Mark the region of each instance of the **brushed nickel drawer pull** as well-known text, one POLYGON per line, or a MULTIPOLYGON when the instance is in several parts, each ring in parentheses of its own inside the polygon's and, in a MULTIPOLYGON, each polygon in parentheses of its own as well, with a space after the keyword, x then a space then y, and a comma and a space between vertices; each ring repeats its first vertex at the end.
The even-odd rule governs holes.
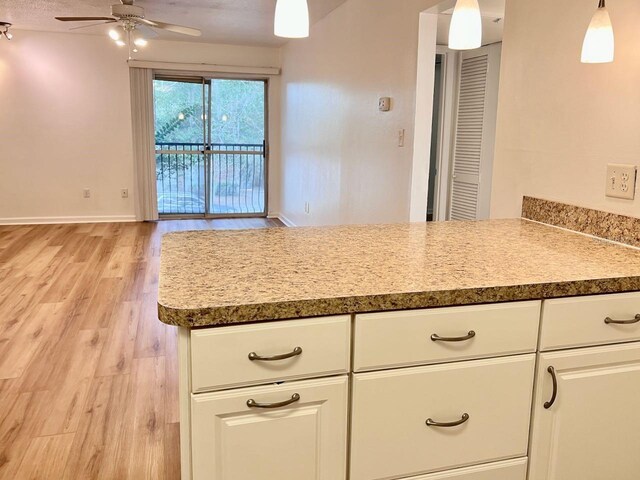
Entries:
POLYGON ((247 400, 246 405, 250 408, 256 408, 271 409, 278 408, 290 405, 300 400, 300 396, 298 393, 294 393, 290 399, 282 402, 272 403, 259 403, 252 399, 247 400))
POLYGON ((448 342, 460 342, 469 340, 475 337, 476 335, 475 331, 470 330, 467 335, 459 337, 442 337, 436 334, 431 334, 431 340, 435 342, 437 341, 448 342))
POLYGON ((609 317, 605 318, 604 322, 605 324, 626 325, 640 323, 640 314, 638 314, 633 318, 635 319, 627 320, 616 320, 612 319, 609 317))
POLYGON ((439 422, 429 418, 426 421, 426 425, 432 427, 446 427, 446 428, 459 426, 463 424, 468 421, 470 417, 468 413, 464 413, 460 420, 455 421, 451 422, 439 422))
POLYGON ((552 396, 550 400, 544 403, 544 408, 547 409, 551 408, 555 402, 557 397, 558 389, 557 378, 555 370, 553 366, 549 366, 547 370, 551 375, 553 387, 552 396))
POLYGON ((290 358, 301 355, 303 351, 301 347, 295 347, 293 351, 285 354, 276 355, 268 357, 264 357, 259 355, 255 352, 251 352, 248 356, 249 360, 254 361, 275 361, 282 360, 290 358))

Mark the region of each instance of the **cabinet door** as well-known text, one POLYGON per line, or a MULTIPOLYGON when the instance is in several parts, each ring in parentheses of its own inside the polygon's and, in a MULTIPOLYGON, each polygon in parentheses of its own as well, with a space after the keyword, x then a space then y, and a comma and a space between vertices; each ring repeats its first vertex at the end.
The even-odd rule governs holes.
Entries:
POLYGON ((348 377, 344 376, 327 379, 295 382, 208 394, 192 395, 192 455, 194 480, 301 480, 335 480, 344 479, 346 474, 346 454, 348 377), (290 404, 277 408, 248 407, 249 399, 262 405, 290 401, 290 404))
POLYGON ((626 480, 638 480, 640 470, 640 354, 640 343, 572 350, 564 352, 540 354, 534 411, 529 480, 601 480, 605 479, 626 480), (552 405, 548 404, 553 398, 553 375, 557 378, 556 398, 552 405), (548 368, 553 367, 553 374, 548 368))

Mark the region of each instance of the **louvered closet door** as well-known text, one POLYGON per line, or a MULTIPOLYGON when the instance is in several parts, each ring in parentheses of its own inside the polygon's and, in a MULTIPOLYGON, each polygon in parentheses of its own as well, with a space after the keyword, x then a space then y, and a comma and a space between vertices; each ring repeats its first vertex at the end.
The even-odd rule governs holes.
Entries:
POLYGON ((476 50, 462 52, 460 56, 459 83, 454 151, 453 155, 449 219, 454 220, 472 220, 488 217, 491 173, 495 135, 495 112, 497 108, 497 97, 500 47, 488 46, 476 50))

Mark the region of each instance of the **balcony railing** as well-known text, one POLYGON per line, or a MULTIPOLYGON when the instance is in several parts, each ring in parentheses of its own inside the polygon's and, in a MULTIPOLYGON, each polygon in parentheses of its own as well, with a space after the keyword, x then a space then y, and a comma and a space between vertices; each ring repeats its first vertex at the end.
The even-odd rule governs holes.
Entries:
POLYGON ((212 144, 209 150, 204 150, 202 144, 192 143, 157 143, 156 148, 158 210, 160 215, 186 215, 197 214, 217 216, 258 215, 265 213, 265 157, 263 144, 212 144))

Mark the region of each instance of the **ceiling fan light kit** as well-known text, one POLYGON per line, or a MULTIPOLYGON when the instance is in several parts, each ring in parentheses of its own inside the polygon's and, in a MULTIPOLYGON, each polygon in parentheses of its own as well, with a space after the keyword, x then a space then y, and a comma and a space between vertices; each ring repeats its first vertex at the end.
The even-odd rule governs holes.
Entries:
POLYGON ((304 38, 309 37, 310 22, 309 17, 309 12, 307 0, 277 0, 274 24, 274 34, 279 37, 288 38, 304 38))
POLYGON ((13 37, 13 33, 9 32, 9 28, 13 25, 11 23, 7 22, 0 22, 0 39, 5 38, 10 41, 13 37))
POLYGON ((157 35, 153 29, 160 29, 184 35, 195 36, 201 36, 201 31, 194 28, 147 19, 143 8, 133 4, 133 0, 121 0, 120 4, 111 5, 111 17, 55 17, 58 21, 71 22, 100 22, 72 29, 84 28, 113 23, 119 25, 109 31, 109 36, 117 46, 122 47, 129 44, 129 56, 148 44, 147 37, 157 35), (141 30, 148 32, 143 34, 141 30))

